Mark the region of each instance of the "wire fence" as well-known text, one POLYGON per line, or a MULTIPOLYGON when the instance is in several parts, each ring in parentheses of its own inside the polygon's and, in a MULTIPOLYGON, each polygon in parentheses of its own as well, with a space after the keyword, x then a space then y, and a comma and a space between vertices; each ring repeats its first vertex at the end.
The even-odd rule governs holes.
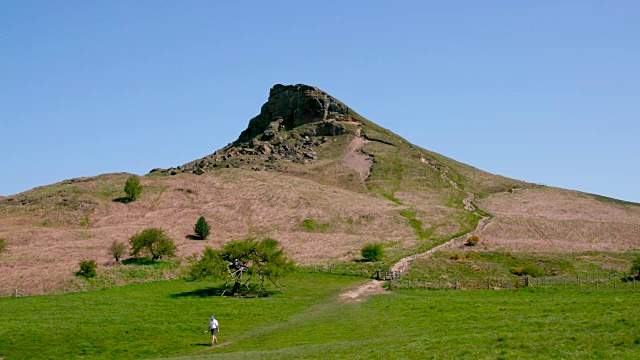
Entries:
POLYGON ((17 297, 32 296, 55 295, 99 290, 104 290, 132 284, 140 284, 175 279, 176 277, 168 273, 165 273, 143 278, 129 279, 114 278, 102 279, 94 279, 81 283, 69 283, 52 286, 31 286, 28 288, 14 288, 9 291, 3 291, 0 296, 5 297, 17 297))
MULTIPOLYGON (((570 290, 603 291, 615 291, 636 290, 640 285, 635 278, 617 278, 610 274, 606 277, 596 275, 548 276, 535 278, 528 276, 514 277, 510 276, 479 278, 424 278, 408 277, 401 271, 383 270, 380 263, 367 263, 358 265, 346 264, 299 266, 298 271, 313 273, 324 273, 364 277, 387 281, 389 288, 394 289, 462 290, 472 290, 489 289, 493 290, 521 288, 525 287, 570 290)), ((64 294, 109 289, 131 284, 141 284, 151 282, 175 279, 174 275, 167 273, 136 279, 121 279, 117 278, 95 279, 82 283, 72 283, 51 287, 42 286, 38 288, 33 287, 26 289, 15 288, 0 295, 11 297, 64 294)))
POLYGON ((389 287, 396 289, 435 289, 472 290, 488 289, 493 290, 527 288, 540 288, 562 290, 609 291, 635 291, 638 286, 636 279, 617 279, 610 277, 600 277, 581 275, 575 276, 555 276, 534 278, 526 276, 520 277, 498 277, 476 278, 444 279, 402 279, 402 277, 389 280, 389 287))
POLYGON ((364 264, 360 265, 342 264, 335 264, 331 265, 321 265, 301 266, 297 267, 299 271, 311 273, 325 273, 342 275, 361 276, 373 278, 377 277, 380 267, 375 264, 364 264))

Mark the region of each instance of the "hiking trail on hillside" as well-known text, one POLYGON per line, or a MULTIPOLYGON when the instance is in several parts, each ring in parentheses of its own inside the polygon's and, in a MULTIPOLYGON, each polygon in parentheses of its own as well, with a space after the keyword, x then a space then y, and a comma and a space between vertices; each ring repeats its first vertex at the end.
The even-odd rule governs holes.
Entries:
MULTIPOLYGON (((492 217, 479 214, 477 206, 474 204, 475 194, 465 190, 461 190, 459 184, 450 178, 447 174, 449 169, 441 165, 422 157, 420 161, 441 173, 440 178, 454 189, 460 191, 465 191, 466 195, 462 202, 465 210, 472 212, 480 218, 476 226, 476 228, 462 235, 430 249, 422 253, 409 256, 402 259, 389 268, 391 272, 399 272, 403 273, 410 269, 412 263, 415 259, 428 257, 438 251, 451 247, 456 243, 465 240, 469 236, 481 231, 492 217)), ((388 293, 383 286, 385 281, 381 280, 371 280, 370 282, 340 295, 341 299, 349 299, 357 301, 364 301, 364 297, 375 294, 383 294, 388 293)), ((349 156, 355 157, 357 152, 365 156, 367 156, 359 151, 367 142, 358 136, 349 146, 349 151, 345 159, 349 156), (358 141, 360 139, 365 141, 358 141)))
POLYGON ((363 181, 367 179, 370 175, 373 164, 373 157, 360 151, 369 141, 359 136, 358 136, 348 145, 347 151, 342 160, 342 165, 357 172, 363 181))
MULTIPOLYGON (((467 196, 462 201, 465 209, 472 212, 480 218, 477 224, 476 228, 458 237, 452 239, 442 244, 430 249, 425 252, 406 257, 402 259, 390 268, 390 271, 399 272, 405 272, 410 268, 412 261, 418 258, 424 258, 429 256, 436 252, 453 246, 454 243, 463 240, 476 233, 482 230, 491 218, 491 217, 482 215, 478 213, 477 206, 474 204, 475 194, 465 190, 467 196)), ((422 157, 420 161, 436 170, 441 172, 441 176, 442 180, 450 184, 455 190, 462 191, 459 185, 447 175, 449 169, 441 165, 435 163, 424 157, 422 157)))

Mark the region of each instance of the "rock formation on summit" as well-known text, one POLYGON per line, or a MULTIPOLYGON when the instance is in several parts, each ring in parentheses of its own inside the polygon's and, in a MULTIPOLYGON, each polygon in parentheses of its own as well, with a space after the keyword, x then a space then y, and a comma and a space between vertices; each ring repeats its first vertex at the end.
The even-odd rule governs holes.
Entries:
POLYGON ((271 88, 268 100, 261 108, 260 114, 250 120, 248 126, 234 143, 208 156, 175 168, 165 169, 155 169, 151 171, 172 175, 183 172, 189 172, 200 175, 209 170, 220 167, 243 167, 248 165, 255 170, 272 170, 274 161, 281 160, 304 164, 312 164, 317 162, 316 147, 327 142, 327 137, 356 132, 353 127, 360 123, 350 116, 350 108, 316 87, 301 84, 295 85, 278 85, 271 88))
POLYGON ((306 124, 325 121, 329 119, 335 119, 349 115, 349 108, 326 93, 315 87, 302 84, 294 85, 283 85, 277 84, 270 91, 269 99, 262 107, 259 115, 250 120, 248 128, 242 132, 238 140, 242 142, 247 141, 264 132, 266 141, 280 127, 291 129, 306 124))

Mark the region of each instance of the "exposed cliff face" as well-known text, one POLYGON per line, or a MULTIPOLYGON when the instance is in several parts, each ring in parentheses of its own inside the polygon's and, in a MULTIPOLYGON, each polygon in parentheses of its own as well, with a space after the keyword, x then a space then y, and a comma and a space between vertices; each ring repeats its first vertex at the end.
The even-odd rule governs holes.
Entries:
POLYGON ((279 127, 290 129, 311 123, 320 122, 332 119, 338 119, 349 115, 349 108, 331 96, 316 87, 301 84, 295 85, 282 85, 278 84, 271 89, 268 101, 262 106, 260 114, 250 120, 248 128, 241 133, 238 142, 245 142, 260 134, 265 133, 265 140, 273 136, 279 127))
POLYGON ((271 88, 268 100, 262 107, 259 115, 250 120, 248 127, 234 143, 208 156, 174 168, 164 169, 155 169, 151 171, 173 175, 183 172, 191 172, 199 175, 218 167, 227 167, 248 166, 255 170, 271 170, 274 162, 281 160, 304 164, 313 164, 318 160, 316 151, 317 147, 327 142, 329 137, 349 133, 360 134, 353 129, 360 124, 349 116, 350 111, 347 106, 316 87, 301 84, 295 85, 278 85, 271 88))

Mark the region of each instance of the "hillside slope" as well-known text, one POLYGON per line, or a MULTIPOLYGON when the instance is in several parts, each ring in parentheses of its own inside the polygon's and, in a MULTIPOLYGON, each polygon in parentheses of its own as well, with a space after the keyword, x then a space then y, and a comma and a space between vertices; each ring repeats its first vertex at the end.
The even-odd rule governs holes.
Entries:
POLYGON ((15 289, 54 289, 71 282, 79 260, 96 259, 102 272, 108 272, 111 261, 106 249, 113 240, 124 241, 146 227, 161 227, 177 242, 180 258, 199 252, 206 246, 219 247, 227 241, 248 236, 276 238, 284 244, 286 252, 300 264, 325 264, 358 260, 361 246, 375 241, 385 244, 388 264, 408 255, 423 251, 475 230, 481 219, 488 224, 479 233, 490 247, 520 250, 550 249, 561 251, 592 249, 622 250, 640 247, 640 206, 620 203, 577 192, 543 187, 491 174, 413 145, 395 134, 363 118, 347 106, 318 89, 304 85, 275 85, 267 102, 234 143, 198 160, 171 169, 155 169, 141 180, 144 188, 142 199, 129 203, 122 203, 124 183, 129 174, 112 174, 70 180, 0 199, 0 238, 6 239, 8 249, 0 258, 0 294, 15 289), (191 240, 193 226, 199 216, 204 216, 212 226, 211 237, 207 241, 191 240))

